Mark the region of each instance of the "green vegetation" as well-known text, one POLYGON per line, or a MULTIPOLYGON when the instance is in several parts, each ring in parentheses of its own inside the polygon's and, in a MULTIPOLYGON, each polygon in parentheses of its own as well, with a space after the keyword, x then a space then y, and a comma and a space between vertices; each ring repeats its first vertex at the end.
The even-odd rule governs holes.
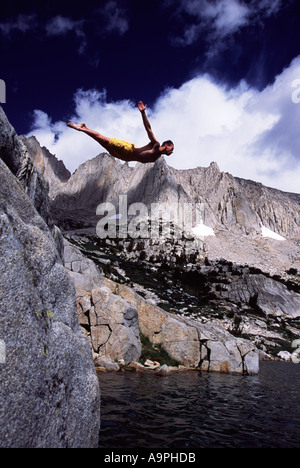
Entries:
POLYGON ((140 338, 142 346, 142 351, 140 359, 140 363, 144 364, 147 359, 154 361, 158 361, 161 365, 165 364, 169 366, 179 366, 180 362, 172 358, 168 353, 162 346, 161 344, 153 345, 147 337, 140 332, 140 338))

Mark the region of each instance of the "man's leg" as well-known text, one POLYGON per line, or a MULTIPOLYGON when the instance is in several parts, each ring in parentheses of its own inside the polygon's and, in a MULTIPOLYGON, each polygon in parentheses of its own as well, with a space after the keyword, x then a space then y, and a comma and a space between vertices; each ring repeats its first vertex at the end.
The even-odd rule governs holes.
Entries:
POLYGON ((70 121, 67 125, 71 128, 73 128, 79 131, 81 131, 85 133, 91 137, 106 149, 108 149, 108 143, 110 139, 111 138, 106 137, 95 131, 88 128, 87 128, 85 123, 80 124, 76 124, 70 121))

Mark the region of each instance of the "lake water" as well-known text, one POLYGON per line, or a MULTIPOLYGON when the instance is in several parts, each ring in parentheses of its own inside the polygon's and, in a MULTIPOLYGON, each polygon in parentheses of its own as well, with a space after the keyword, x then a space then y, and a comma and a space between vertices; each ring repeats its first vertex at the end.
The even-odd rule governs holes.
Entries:
POLYGON ((205 448, 300 448, 300 364, 280 362, 261 362, 259 376, 244 376, 200 373, 196 371, 182 372, 160 377, 149 373, 139 374, 134 372, 98 373, 101 390, 101 424, 99 448, 182 449, 205 448))

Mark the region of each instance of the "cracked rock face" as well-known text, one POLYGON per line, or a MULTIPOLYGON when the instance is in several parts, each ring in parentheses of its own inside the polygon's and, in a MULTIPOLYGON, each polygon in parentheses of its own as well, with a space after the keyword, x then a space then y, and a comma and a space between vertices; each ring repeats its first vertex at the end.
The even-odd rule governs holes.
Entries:
POLYGON ((0 115, 0 283, 0 336, 5 345, 5 360, 0 362, 0 447, 5 448, 62 448, 97 447, 100 422, 100 391, 89 345, 78 324, 74 287, 63 265, 54 235, 53 225, 47 225, 48 214, 44 209, 47 205, 47 199, 43 204, 43 184, 39 185, 39 176, 28 159, 25 166, 24 148, 1 110, 0 115), (17 178, 15 174, 22 174, 22 178, 17 178))

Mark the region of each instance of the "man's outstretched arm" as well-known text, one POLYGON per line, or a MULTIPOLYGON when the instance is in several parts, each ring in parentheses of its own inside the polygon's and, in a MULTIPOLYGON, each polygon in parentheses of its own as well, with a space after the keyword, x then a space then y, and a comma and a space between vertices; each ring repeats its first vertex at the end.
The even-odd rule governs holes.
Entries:
POLYGON ((145 108, 146 110, 147 105, 144 105, 142 101, 139 101, 138 103, 138 107, 142 115, 143 123, 149 138, 151 142, 155 143, 159 143, 157 139, 156 139, 154 135, 149 121, 146 115, 145 108))

